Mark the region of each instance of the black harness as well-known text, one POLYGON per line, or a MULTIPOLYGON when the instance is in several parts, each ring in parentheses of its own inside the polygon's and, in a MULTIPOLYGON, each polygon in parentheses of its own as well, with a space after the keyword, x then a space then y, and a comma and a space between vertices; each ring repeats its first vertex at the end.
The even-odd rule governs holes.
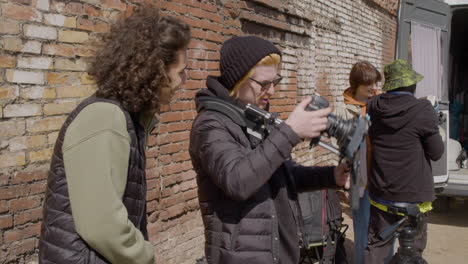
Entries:
POLYGON ((209 96, 199 98, 199 103, 197 109, 198 114, 203 111, 212 111, 220 113, 230 118, 235 123, 241 127, 248 138, 252 149, 253 149, 265 139, 270 132, 270 129, 274 122, 278 114, 270 114, 270 118, 265 118, 266 111, 247 105, 244 109, 241 107, 221 99, 214 97, 207 97, 209 96))

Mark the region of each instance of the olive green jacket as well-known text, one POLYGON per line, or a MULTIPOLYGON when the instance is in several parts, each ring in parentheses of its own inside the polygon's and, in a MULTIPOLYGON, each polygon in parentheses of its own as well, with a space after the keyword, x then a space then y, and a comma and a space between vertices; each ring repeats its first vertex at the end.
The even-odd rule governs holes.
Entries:
MULTIPOLYGON (((73 218, 78 234, 94 249, 112 263, 138 264, 154 264, 154 246, 144 239, 142 234, 128 219, 127 211, 122 201, 126 185, 130 150, 130 137, 127 131, 125 116, 118 106, 108 103, 99 102, 89 105, 80 112, 66 132, 62 148, 66 175, 73 218)), ((139 121, 145 128, 147 136, 158 120, 151 114, 142 114, 139 121)))

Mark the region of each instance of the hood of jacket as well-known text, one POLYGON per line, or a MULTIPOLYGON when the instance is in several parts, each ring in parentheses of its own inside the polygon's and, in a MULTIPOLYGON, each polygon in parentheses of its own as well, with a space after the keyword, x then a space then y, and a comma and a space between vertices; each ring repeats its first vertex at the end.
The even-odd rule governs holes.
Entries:
POLYGON ((372 122, 374 122, 373 117, 378 116, 379 120, 377 121, 384 126, 396 130, 401 128, 411 121, 426 104, 421 104, 419 100, 425 100, 416 98, 411 94, 384 93, 373 98, 369 103, 369 112, 372 122))

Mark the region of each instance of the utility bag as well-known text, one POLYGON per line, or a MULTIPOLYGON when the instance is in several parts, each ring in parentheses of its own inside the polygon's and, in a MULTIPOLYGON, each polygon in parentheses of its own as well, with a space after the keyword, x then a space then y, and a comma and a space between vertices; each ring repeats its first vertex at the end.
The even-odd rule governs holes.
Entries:
POLYGON ((340 264, 347 263, 344 243, 345 239, 345 235, 348 225, 343 224, 342 212, 340 202, 336 190, 321 190, 317 191, 309 192, 299 194, 299 201, 301 208, 304 225, 305 239, 304 247, 301 251, 301 256, 300 263, 313 263, 318 262, 321 264, 330 264, 335 263, 340 264))

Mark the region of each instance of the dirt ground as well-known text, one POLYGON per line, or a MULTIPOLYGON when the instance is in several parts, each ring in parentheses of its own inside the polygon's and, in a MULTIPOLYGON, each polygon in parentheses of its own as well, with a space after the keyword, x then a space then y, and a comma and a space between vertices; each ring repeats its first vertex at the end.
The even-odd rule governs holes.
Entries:
MULTIPOLYGON (((428 242, 427 247, 423 255, 424 259, 430 264, 464 264, 468 263, 468 201, 451 199, 448 203, 448 209, 441 212, 437 211, 430 214, 428 221, 428 242)), ((346 240, 345 244, 349 259, 349 263, 352 264, 353 231, 351 217, 351 211, 349 207, 343 203, 345 223, 351 225, 346 234, 346 240)))

